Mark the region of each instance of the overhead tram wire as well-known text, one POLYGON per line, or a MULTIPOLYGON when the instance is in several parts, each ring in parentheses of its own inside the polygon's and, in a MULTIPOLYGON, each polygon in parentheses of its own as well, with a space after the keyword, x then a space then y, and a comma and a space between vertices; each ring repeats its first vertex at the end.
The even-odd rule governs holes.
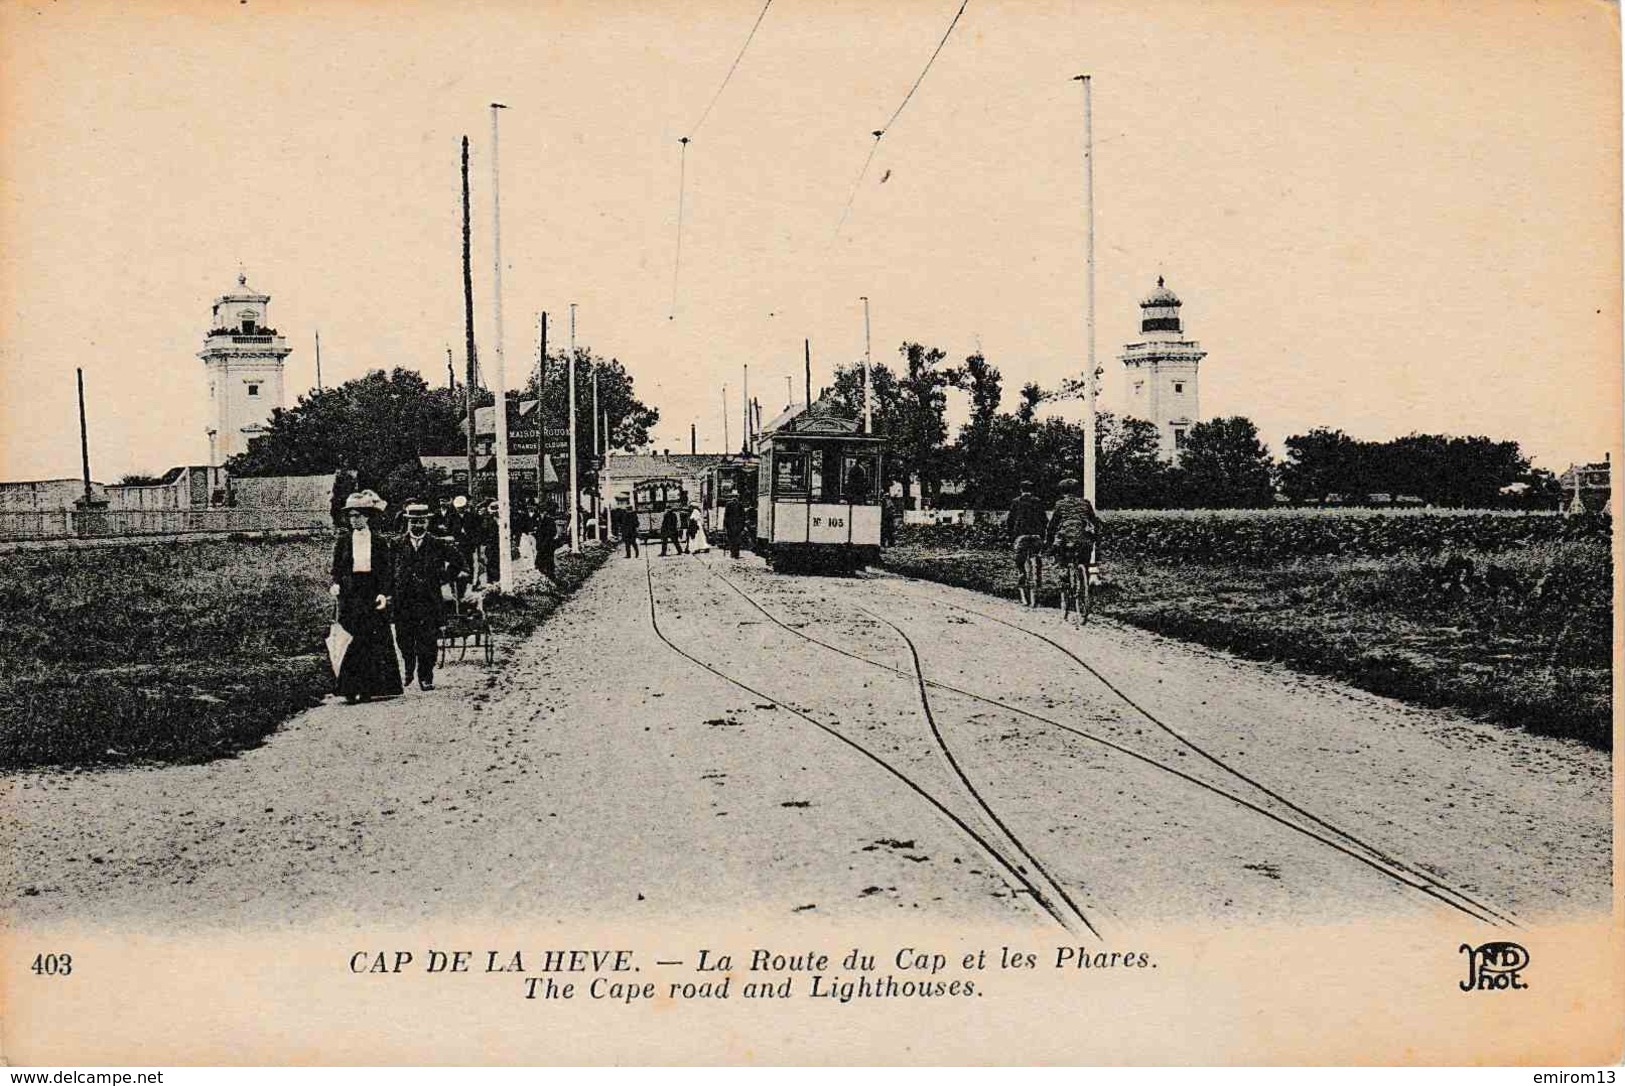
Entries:
POLYGON ((688 134, 681 138, 679 196, 674 263, 672 301, 668 320, 674 320, 678 293, 684 202, 686 183, 686 154, 687 146, 703 125, 740 64, 767 12, 773 0, 766 0, 743 45, 697 122, 691 127, 688 134))
POLYGON ((959 8, 930 57, 896 109, 883 127, 872 132, 874 142, 860 172, 835 230, 837 238, 853 204, 857 193, 878 149, 881 138, 893 127, 941 52, 968 5, 969 0, 963 0, 959 8))

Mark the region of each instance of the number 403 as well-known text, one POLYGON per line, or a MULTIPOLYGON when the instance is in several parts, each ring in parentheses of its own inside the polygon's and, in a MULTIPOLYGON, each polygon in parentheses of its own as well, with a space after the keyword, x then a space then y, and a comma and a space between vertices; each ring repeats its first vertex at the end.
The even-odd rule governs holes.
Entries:
POLYGON ((42 976, 67 976, 72 974, 72 958, 71 954, 40 954, 36 956, 30 968, 34 974, 42 976))

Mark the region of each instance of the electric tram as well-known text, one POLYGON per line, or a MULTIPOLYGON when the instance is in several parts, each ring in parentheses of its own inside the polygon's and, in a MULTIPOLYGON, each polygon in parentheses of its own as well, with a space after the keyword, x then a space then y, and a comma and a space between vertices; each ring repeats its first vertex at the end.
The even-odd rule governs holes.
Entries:
POLYGON ((632 510, 637 519, 638 533, 641 538, 658 538, 664 513, 668 508, 677 509, 682 517, 685 525, 689 500, 689 496, 682 479, 674 477, 657 477, 637 481, 632 490, 632 510))
POLYGON ((759 464, 756 455, 742 454, 737 456, 730 456, 706 468, 701 476, 699 504, 705 531, 713 540, 719 538, 723 530, 722 521, 724 507, 730 498, 738 497, 745 519, 745 535, 748 540, 755 538, 759 464))
POLYGON ((879 560, 881 542, 884 440, 862 432, 858 421, 837 414, 821 401, 764 435, 759 442, 756 537, 758 550, 774 570, 801 567, 853 570, 879 560))

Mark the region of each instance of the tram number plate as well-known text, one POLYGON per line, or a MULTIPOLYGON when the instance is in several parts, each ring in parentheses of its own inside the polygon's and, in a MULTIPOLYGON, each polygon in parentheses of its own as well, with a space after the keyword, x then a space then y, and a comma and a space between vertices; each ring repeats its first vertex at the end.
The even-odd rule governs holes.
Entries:
POLYGON ((838 528, 845 527, 845 519, 841 517, 831 517, 813 516, 811 519, 811 525, 815 527, 826 526, 834 528, 838 528))

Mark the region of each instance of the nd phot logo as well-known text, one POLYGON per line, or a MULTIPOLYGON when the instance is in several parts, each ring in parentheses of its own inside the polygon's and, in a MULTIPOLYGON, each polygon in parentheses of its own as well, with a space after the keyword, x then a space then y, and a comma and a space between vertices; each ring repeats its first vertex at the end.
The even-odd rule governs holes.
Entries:
POLYGON ((1530 959, 1528 951, 1518 943, 1501 941, 1486 943, 1476 947, 1463 943, 1458 950, 1467 955, 1467 978, 1459 983, 1462 991, 1475 991, 1524 989, 1528 987, 1521 979, 1521 971, 1528 966, 1530 959))

